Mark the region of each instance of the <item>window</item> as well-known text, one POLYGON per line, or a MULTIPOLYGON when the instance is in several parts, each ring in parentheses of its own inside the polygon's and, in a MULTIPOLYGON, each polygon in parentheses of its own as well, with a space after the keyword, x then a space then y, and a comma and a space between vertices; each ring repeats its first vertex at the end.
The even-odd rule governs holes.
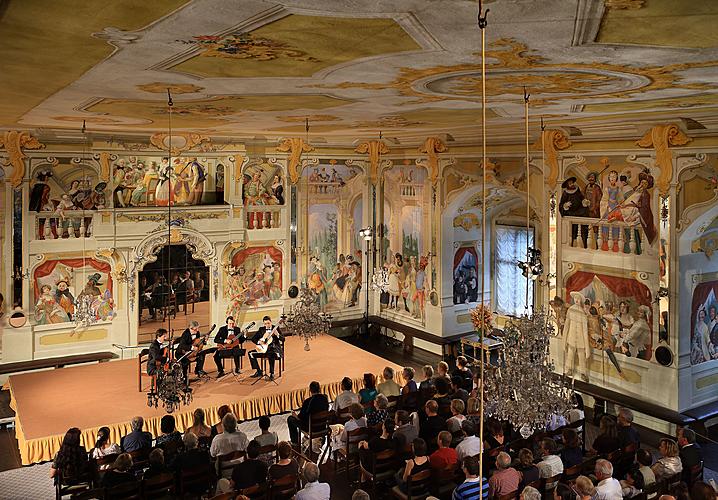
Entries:
MULTIPOLYGON (((495 232, 495 307, 498 313, 506 315, 519 316, 529 312, 526 308, 526 279, 517 265, 517 261, 526 261, 527 236, 526 227, 496 225, 495 232)), ((529 305, 533 305, 534 282, 529 279, 529 305)), ((529 245, 533 247, 534 233, 533 227, 529 233, 529 245)))

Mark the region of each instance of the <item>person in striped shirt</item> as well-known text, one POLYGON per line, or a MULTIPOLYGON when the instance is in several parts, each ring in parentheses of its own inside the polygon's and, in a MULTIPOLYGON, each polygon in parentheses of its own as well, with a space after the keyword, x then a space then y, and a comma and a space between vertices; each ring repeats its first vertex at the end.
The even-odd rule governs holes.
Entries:
POLYGON ((479 477, 479 461, 477 457, 469 456, 463 459, 462 464, 462 469, 466 477, 465 481, 456 487, 453 493, 452 500, 469 500, 488 499, 489 486, 487 479, 479 477))

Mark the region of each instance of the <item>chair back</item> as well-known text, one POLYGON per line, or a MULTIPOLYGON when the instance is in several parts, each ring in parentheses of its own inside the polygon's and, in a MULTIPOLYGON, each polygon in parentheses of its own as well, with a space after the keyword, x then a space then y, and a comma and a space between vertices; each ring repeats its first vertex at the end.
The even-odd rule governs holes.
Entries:
POLYGON ((209 500, 234 500, 237 495, 235 492, 227 492, 229 493, 224 493, 216 495, 210 498, 209 500))
POLYGON ((212 472, 208 465, 202 465, 200 466, 181 470, 180 475, 180 495, 183 496, 188 493, 204 493, 210 491, 214 480, 212 472))
POLYGON ((144 480, 143 493, 145 499, 174 497, 175 492, 175 484, 176 486, 175 478, 173 473, 163 473, 148 479, 144 480))
POLYGON ((309 418, 308 427, 311 434, 316 437, 317 436, 323 435, 328 433, 329 426, 329 420, 333 412, 326 410, 328 411, 323 411, 317 412, 310 414, 309 418))
POLYGON ((235 465, 243 459, 246 455, 245 451, 236 450, 227 454, 217 456, 217 463, 216 461, 218 475, 221 477, 227 477, 231 475, 231 472, 235 465))
POLYGON ((542 491, 543 485, 543 481, 542 479, 538 479, 536 480, 531 482, 525 485, 525 488, 529 486, 534 488, 538 490, 538 491, 542 491))
POLYGON ((419 398, 422 403, 423 403, 433 398, 433 397, 436 392, 436 388, 433 386, 428 387, 420 388, 419 393, 419 398))
POLYGON ((396 470, 397 466, 398 458, 396 451, 391 449, 372 454, 372 474, 375 475, 380 474, 383 472, 396 470))
POLYGON ((596 462, 598 459, 598 457, 593 457, 586 460, 581 464, 581 470, 583 475, 590 475, 594 473, 595 466, 596 462))
POLYGON ((407 484, 407 495, 409 500, 412 498, 424 498, 430 494, 430 490, 432 478, 432 471, 428 469, 408 477, 407 484))
POLYGON ((152 449, 148 447, 149 448, 144 448, 133 451, 129 453, 133 461, 133 467, 139 465, 144 466, 148 466, 149 462, 149 455, 152 449))
POLYGON ((446 493, 456 488, 457 464, 452 465, 441 469, 434 469, 432 475, 433 485, 433 489, 437 497, 441 497, 446 496, 446 493))
POLYGON ((665 494, 670 494, 670 490, 676 485, 681 482, 681 472, 673 475, 665 477, 661 482, 659 486, 659 492, 665 494))
POLYGON ((269 500, 287 499, 292 498, 297 492, 298 479, 299 479, 297 474, 289 474, 270 482, 269 491, 269 500))
POLYGON ((259 457, 266 463, 276 463, 278 459, 277 454, 277 444, 268 444, 270 445, 261 446, 259 449, 259 457))
POLYGON ((120 484, 111 488, 107 488, 105 492, 105 499, 110 500, 118 499, 127 500, 142 500, 142 483, 138 481, 137 481, 120 484))
POLYGON ((618 449, 606 454, 605 458, 615 466, 617 464, 621 457, 623 452, 621 449, 618 449))
POLYGON ((72 494, 70 498, 72 500, 104 500, 105 496, 105 488, 94 488, 92 489, 88 489, 81 492, 72 494))
POLYGON ((105 466, 113 464, 119 455, 119 454, 115 453, 99 457, 93 460, 97 468, 101 468, 105 466))
POLYGON ((656 495, 659 489, 660 483, 657 481, 654 482, 647 485, 643 488, 643 493, 644 493, 648 496, 656 495))
POLYGON ((632 498, 632 500, 647 500, 647 494, 644 492, 642 492, 630 498, 632 498))
POLYGON ((350 406, 346 406, 348 407, 340 408, 336 409, 336 419, 337 423, 345 423, 351 419, 350 406))
POLYGON ((396 396, 388 396, 387 399, 388 401, 387 410, 395 411, 397 408, 397 406, 401 399, 401 398, 400 394, 396 396))
POLYGON ((369 432, 368 428, 364 427, 359 427, 351 431, 346 432, 346 438, 344 443, 347 453, 352 453, 350 452, 356 451, 358 443, 361 441, 367 441, 369 437, 369 432))
POLYGON ((689 476, 689 486, 693 485, 696 481, 702 481, 703 479, 704 468, 703 461, 698 462, 700 463, 694 465, 690 467, 689 476))
POLYGON ((240 490, 238 493, 247 496, 251 500, 264 500, 266 497, 268 492, 266 484, 256 484, 256 485, 240 490))
POLYGON ((519 492, 517 489, 516 491, 510 492, 503 495, 498 495, 498 500, 513 500, 519 497, 519 492))
POLYGON ((574 479, 580 475, 582 470, 583 464, 580 463, 575 465, 568 468, 564 469, 563 476, 563 481, 565 482, 574 479))
POLYGON ((213 440, 213 436, 204 436, 198 438, 198 448, 203 450, 207 450, 208 451, 210 449, 212 440, 213 440))

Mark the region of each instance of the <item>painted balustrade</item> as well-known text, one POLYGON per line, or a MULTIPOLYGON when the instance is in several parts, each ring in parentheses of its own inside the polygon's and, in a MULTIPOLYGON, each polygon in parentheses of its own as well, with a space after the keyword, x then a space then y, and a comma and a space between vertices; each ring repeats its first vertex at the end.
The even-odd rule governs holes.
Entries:
POLYGON ((277 206, 275 207, 258 205, 256 206, 246 206, 246 227, 251 230, 258 229, 275 229, 281 227, 281 207, 277 206))
POLYGON ((35 220, 35 229, 34 238, 42 240, 47 239, 72 239, 92 236, 93 224, 93 216, 94 212, 85 212, 84 217, 82 211, 68 213, 63 217, 54 212, 41 212, 34 214, 35 220))
POLYGON ((570 247, 597 252, 609 252, 638 255, 643 254, 647 249, 648 243, 643 228, 639 225, 630 225, 621 221, 615 221, 609 222, 604 219, 581 217, 562 217, 563 231, 567 237, 570 247))

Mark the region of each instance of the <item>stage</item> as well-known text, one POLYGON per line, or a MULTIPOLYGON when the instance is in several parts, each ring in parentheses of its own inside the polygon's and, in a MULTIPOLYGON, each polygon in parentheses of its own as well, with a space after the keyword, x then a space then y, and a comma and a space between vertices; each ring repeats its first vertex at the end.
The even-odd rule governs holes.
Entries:
MULTIPOLYGON (((137 391, 137 360, 126 360, 79 366, 11 376, 8 381, 12 406, 16 412, 16 433, 22 463, 26 465, 53 459, 68 428, 81 428, 84 446, 89 450, 93 446, 98 429, 104 425, 110 428, 112 442, 119 443, 120 437, 130 431, 129 421, 135 414, 145 417, 145 429, 158 436, 161 417, 166 414, 162 407, 148 408, 146 393, 137 391)), ((192 413, 198 406, 205 410, 209 425, 218 422, 217 409, 224 404, 229 404, 240 421, 289 411, 300 407, 312 380, 318 380, 332 401, 339 392, 341 379, 347 375, 354 380, 355 390, 361 387, 363 373, 372 372, 379 378, 385 366, 400 367, 382 358, 362 350, 332 336, 323 335, 311 341, 311 351, 304 351, 304 341, 299 337, 288 337, 285 345, 286 365, 282 377, 277 379, 278 385, 264 380, 253 386, 248 359, 244 357, 242 374, 236 377, 229 374, 218 380, 214 378, 216 368, 210 354, 205 363, 205 370, 211 370, 209 380, 192 382, 194 401, 174 413, 180 432, 192 424, 192 413)), ((143 384, 148 385, 149 379, 144 377, 143 384)))

